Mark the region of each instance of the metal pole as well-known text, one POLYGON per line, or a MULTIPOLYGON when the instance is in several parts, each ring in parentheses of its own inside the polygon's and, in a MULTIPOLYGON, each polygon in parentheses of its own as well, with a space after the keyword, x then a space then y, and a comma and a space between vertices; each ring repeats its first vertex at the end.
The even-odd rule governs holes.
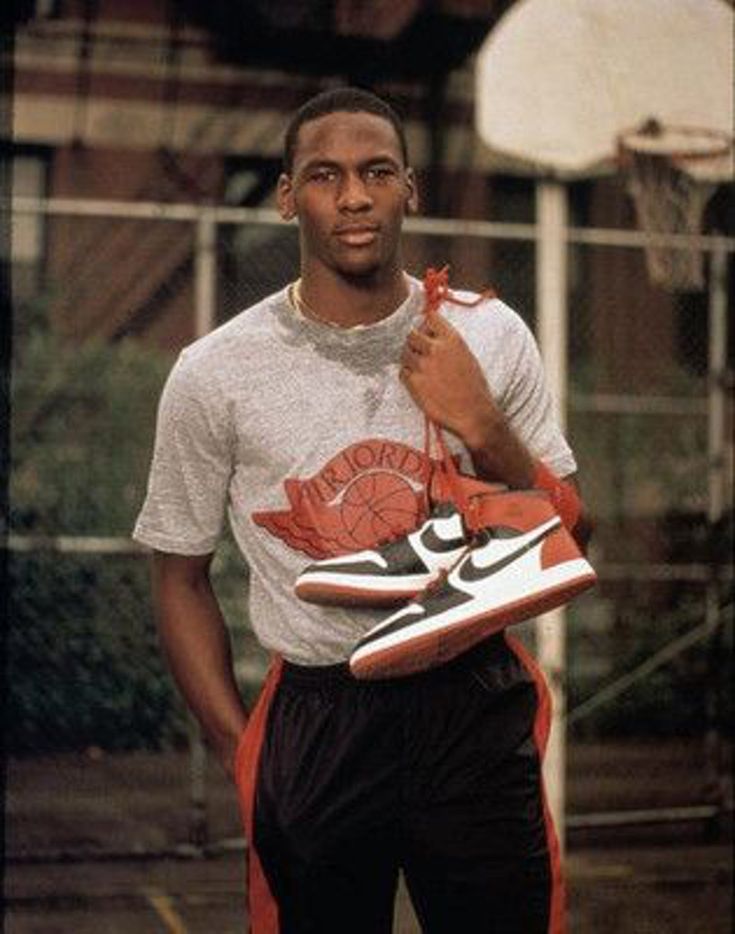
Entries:
MULTIPOLYGON (((216 321, 216 222, 211 209, 202 208, 196 221, 195 292, 194 324, 196 337, 202 337, 214 328, 216 321)), ((189 719, 189 750, 190 754, 189 795, 190 812, 189 831, 190 842, 197 848, 207 843, 208 835, 206 800, 207 795, 206 780, 207 752, 200 724, 190 714, 189 719)))
MULTIPOLYGON (((536 277, 537 334, 548 383, 557 407, 557 416, 563 431, 566 421, 567 387, 567 244, 568 211, 567 192, 564 184, 553 181, 537 181, 536 188, 537 250, 536 277)), ((548 801, 562 848, 564 843, 565 780, 566 758, 565 730, 566 704, 564 684, 566 644, 565 613, 561 608, 543 615, 537 622, 536 635, 538 660, 548 680, 553 707, 551 729, 544 766, 544 775, 548 801)))
POLYGON ((722 751, 719 724, 721 684, 720 670, 722 646, 722 629, 718 626, 721 589, 719 578, 719 556, 715 552, 715 537, 726 508, 727 493, 725 437, 726 422, 727 312, 727 289, 726 285, 727 255, 719 250, 712 253, 710 269, 708 365, 708 517, 709 539, 711 545, 710 566, 705 599, 705 621, 708 637, 708 673, 705 698, 706 716, 705 751, 706 782, 708 795, 719 808, 724 804, 725 794, 722 779, 722 751))
POLYGON ((199 214, 196 227, 195 296, 195 336, 200 337, 210 332, 216 324, 216 222, 211 209, 203 208, 199 214))

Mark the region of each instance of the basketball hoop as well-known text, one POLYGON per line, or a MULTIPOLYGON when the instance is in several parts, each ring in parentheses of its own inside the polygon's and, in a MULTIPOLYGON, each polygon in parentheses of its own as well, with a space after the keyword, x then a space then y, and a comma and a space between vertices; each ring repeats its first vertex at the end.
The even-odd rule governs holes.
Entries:
MULTIPOLYGON (((639 227, 650 234, 698 235, 701 231, 705 207, 720 181, 732 179, 732 136, 719 131, 689 127, 663 125, 654 119, 650 119, 637 129, 620 134, 618 142, 620 164, 627 181, 627 189, 634 201, 639 227)), ((703 251, 686 245, 679 247, 652 244, 645 247, 648 272, 652 282, 671 291, 701 290, 704 286, 703 251)))

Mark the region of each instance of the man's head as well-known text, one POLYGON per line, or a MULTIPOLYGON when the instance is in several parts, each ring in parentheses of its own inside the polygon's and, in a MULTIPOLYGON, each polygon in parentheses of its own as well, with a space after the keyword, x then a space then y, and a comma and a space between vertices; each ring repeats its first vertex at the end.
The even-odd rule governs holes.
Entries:
POLYGON ((400 235, 404 217, 418 207, 414 171, 407 165, 405 137, 400 120, 388 105, 368 92, 347 88, 324 93, 306 103, 295 115, 287 131, 283 171, 278 182, 278 207, 284 219, 299 219, 302 271, 321 269, 342 276, 379 278, 396 273, 400 266, 400 235))
POLYGON ((401 120, 393 108, 386 102, 372 93, 359 88, 341 87, 323 92, 310 99, 297 110, 286 129, 283 151, 283 171, 290 176, 293 171, 295 154, 297 150, 300 130, 305 123, 333 113, 368 113, 382 118, 392 125, 396 135, 404 164, 408 166, 408 154, 405 133, 401 120))

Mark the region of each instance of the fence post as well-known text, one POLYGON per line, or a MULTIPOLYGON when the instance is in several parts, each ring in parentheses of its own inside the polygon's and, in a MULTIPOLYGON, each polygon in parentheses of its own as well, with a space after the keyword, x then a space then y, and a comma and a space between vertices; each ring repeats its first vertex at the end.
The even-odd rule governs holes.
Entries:
POLYGON ((723 781, 722 749, 719 720, 721 709, 722 677, 720 673, 723 645, 722 627, 718 625, 722 588, 719 578, 720 557, 716 547, 716 536, 721 533, 718 527, 724 518, 727 501, 726 427, 727 359, 727 255, 723 249, 716 249, 711 253, 709 302, 708 377, 708 534, 710 571, 706 587, 705 604, 705 620, 708 634, 707 645, 708 671, 705 702, 706 712, 705 759, 707 793, 719 810, 725 805, 726 791, 723 781))
MULTIPOLYGON (((194 317, 196 338, 202 337, 214 328, 216 321, 216 225, 212 210, 205 207, 198 212, 195 234, 195 300, 194 317)), ((189 720, 189 839, 194 846, 201 847, 208 841, 206 772, 207 766, 207 753, 200 724, 190 715, 189 720)))
POLYGON ((199 212, 196 224, 195 247, 195 337, 200 337, 212 331, 216 322, 216 225, 212 209, 202 207, 199 212))
MULTIPOLYGON (((537 334, 549 386, 557 406, 557 416, 563 431, 566 423, 567 387, 567 243, 568 207, 566 186, 561 182, 541 180, 536 182, 536 280, 537 334)), ((546 789, 560 844, 564 845, 565 782, 566 756, 565 727, 565 690, 564 686, 566 643, 565 611, 560 608, 543 615, 537 620, 536 638, 538 659, 548 681, 553 707, 551 728, 544 766, 546 789)))

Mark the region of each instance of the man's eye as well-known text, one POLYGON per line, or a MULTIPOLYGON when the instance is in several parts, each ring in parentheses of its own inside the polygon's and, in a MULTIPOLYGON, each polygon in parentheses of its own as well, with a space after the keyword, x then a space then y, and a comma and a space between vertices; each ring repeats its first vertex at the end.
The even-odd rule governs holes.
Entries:
POLYGON ((336 177, 336 172, 332 169, 325 168, 323 169, 317 169, 311 173, 311 179, 318 182, 328 182, 333 181, 336 177))
POLYGON ((369 179, 378 180, 385 180, 395 175, 395 170, 389 166, 372 166, 367 170, 366 174, 369 179))

